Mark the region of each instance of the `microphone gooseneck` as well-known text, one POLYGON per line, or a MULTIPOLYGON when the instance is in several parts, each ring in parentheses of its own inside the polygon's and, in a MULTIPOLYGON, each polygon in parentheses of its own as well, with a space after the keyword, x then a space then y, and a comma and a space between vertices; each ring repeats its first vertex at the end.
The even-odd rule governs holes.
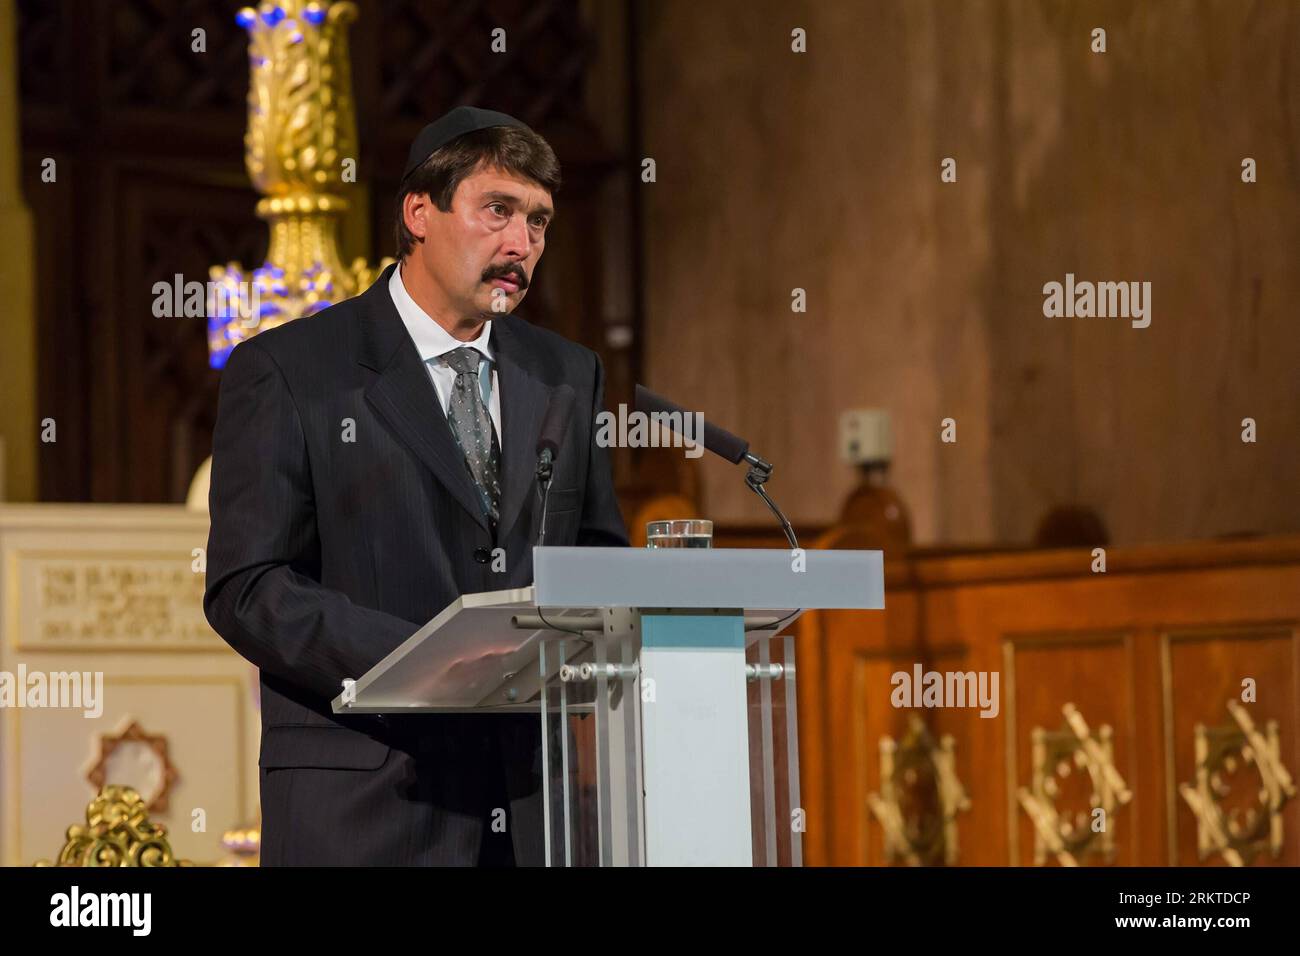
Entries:
POLYGON ((751 465, 745 479, 746 485, 762 499, 778 520, 792 549, 799 549, 794 530, 783 513, 767 493, 763 486, 771 475, 774 466, 757 456, 746 452, 744 459, 751 465))
POLYGON ((540 501, 540 514, 537 544, 544 545, 546 520, 549 503, 549 491, 553 476, 553 467, 570 420, 575 400, 575 392, 571 386, 563 384, 554 389, 543 418, 536 449, 538 459, 535 473, 540 501))

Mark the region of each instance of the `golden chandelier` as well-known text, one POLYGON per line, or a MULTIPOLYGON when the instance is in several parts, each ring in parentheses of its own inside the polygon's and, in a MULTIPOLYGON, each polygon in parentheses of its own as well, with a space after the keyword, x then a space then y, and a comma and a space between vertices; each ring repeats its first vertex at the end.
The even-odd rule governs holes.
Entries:
POLYGON ((236 262, 210 268, 208 290, 208 341, 211 366, 221 368, 233 346, 258 332, 313 313, 363 290, 392 260, 386 258, 373 268, 360 256, 345 268, 338 247, 338 221, 348 207, 343 185, 356 182, 357 153, 355 119, 347 41, 348 29, 358 14, 354 3, 282 0, 240 10, 235 19, 249 34, 250 83, 244 160, 252 183, 263 196, 255 211, 271 228, 266 262, 249 272, 236 262))

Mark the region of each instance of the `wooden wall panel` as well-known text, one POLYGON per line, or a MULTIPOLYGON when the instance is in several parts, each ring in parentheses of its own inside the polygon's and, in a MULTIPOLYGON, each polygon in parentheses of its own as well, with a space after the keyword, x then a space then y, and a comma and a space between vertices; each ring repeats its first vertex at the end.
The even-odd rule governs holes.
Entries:
MULTIPOLYGON (((955 737, 957 770, 972 805, 958 817, 959 865, 1032 864, 1033 825, 1014 797, 1016 786, 1030 784, 1032 727, 1061 728, 1065 703, 1074 703, 1094 734, 1103 722, 1113 728, 1114 763, 1133 796, 1110 820, 1116 842, 1115 865, 1186 865, 1196 862, 1195 816, 1175 788, 1194 779, 1194 725, 1230 723, 1225 701, 1240 697, 1242 676, 1255 676, 1260 700, 1246 706, 1258 726, 1278 721, 1282 760, 1295 782, 1300 765, 1300 630, 1300 537, 1109 550, 1107 573, 1091 573, 1089 551, 1062 551, 969 557, 924 557, 888 566, 884 612, 814 612, 800 620, 802 788, 810 803, 808 861, 846 865, 881 864, 881 830, 863 803, 880 785, 878 737, 903 735, 906 713, 891 707, 889 675, 918 661, 935 670, 999 671, 1002 699, 997 719, 979 718, 977 708, 928 710, 923 714, 932 735, 955 737)), ((1297 794, 1281 813, 1286 845, 1280 860, 1260 856, 1255 863, 1295 863, 1300 849, 1300 800, 1297 794)), ((1237 802, 1254 793, 1239 774, 1230 786, 1237 802)), ((831 532, 820 544, 852 539, 851 533, 831 532)))
MULTIPOLYGON (((1071 703, 1086 722, 1094 739, 1100 741, 1103 727, 1109 727, 1114 764, 1131 792, 1138 783, 1138 729, 1134 711, 1133 660, 1134 647, 1131 633, 1082 633, 1049 635, 1009 635, 1004 638, 1003 697, 1007 710, 1003 721, 1008 739, 1006 803, 1010 838, 1006 861, 1016 866, 1035 863, 1035 828, 1016 796, 1020 788, 1033 788, 1033 731, 1057 732, 1067 727, 1062 707, 1071 703)), ((1091 827, 1092 795, 1096 792, 1086 771, 1077 764, 1062 763, 1055 782, 1060 791, 1054 808, 1070 826, 1091 827)), ((1131 804, 1117 807, 1105 822, 1115 841, 1113 863, 1135 865, 1138 854, 1131 804)), ((1147 789, 1142 799, 1159 799, 1147 789)))
MULTIPOLYGON (((981 769, 992 756, 988 750, 986 732, 996 730, 999 720, 979 718, 977 709, 924 709, 917 712, 937 742, 949 734, 955 742, 955 771, 965 790, 970 803, 968 808, 958 813, 956 819, 958 861, 970 864, 981 863, 994 864, 995 860, 984 860, 986 842, 981 836, 993 822, 997 815, 994 801, 987 799, 973 799, 972 783, 982 780, 981 769)), ((923 645, 922 657, 924 670, 968 672, 976 669, 971 646, 959 644, 935 646, 925 642, 925 635, 920 634, 923 645)), ((873 819, 872 830, 879 831, 873 819)))
MULTIPOLYGON (((1280 758, 1300 786, 1300 734, 1296 733, 1296 715, 1300 710, 1296 664, 1300 641, 1293 627, 1252 627, 1248 625, 1233 629, 1174 630, 1162 635, 1164 729, 1168 783, 1164 791, 1171 852, 1169 862, 1175 865, 1222 865, 1222 857, 1216 854, 1203 859, 1197 851, 1197 817, 1178 789, 1181 784, 1194 782, 1196 774, 1195 734, 1197 725, 1239 729, 1228 708, 1228 701, 1241 702, 1244 678, 1255 681, 1256 702, 1243 705, 1257 730, 1265 732, 1269 721, 1276 721, 1282 730, 1280 758)), ((1239 759, 1235 770, 1222 773, 1227 805, 1243 813, 1253 804, 1262 781, 1256 768, 1239 759)), ((1300 865, 1300 840, 1290 838, 1280 859, 1262 853, 1260 864, 1300 865)), ((1282 829, 1293 838, 1300 828, 1300 799, 1293 799, 1282 809, 1282 829)))
MULTIPOLYGON (((851 723, 844 733, 852 745, 851 810, 856 819, 849 828, 857 836, 850 844, 836 846, 841 853, 851 849, 853 859, 864 859, 873 864, 885 863, 881 827, 874 825, 868 805, 868 793, 879 793, 881 787, 879 742, 884 735, 900 740, 907 733, 907 718, 912 712, 911 708, 897 709, 890 705, 890 681, 892 673, 902 670, 910 671, 916 655, 895 653, 885 649, 874 652, 860 649, 854 656, 850 673, 852 700, 851 723)), ((840 863, 850 858, 841 857, 840 863)))

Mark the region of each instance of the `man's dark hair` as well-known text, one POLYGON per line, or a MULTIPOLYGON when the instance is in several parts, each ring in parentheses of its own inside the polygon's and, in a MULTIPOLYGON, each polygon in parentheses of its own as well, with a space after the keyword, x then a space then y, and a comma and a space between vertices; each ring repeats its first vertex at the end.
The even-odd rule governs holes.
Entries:
POLYGON ((416 239, 404 224, 403 204, 407 194, 428 194, 437 208, 444 212, 450 211, 455 192, 461 182, 481 167, 493 167, 533 180, 555 197, 561 185, 560 165, 550 145, 539 135, 531 130, 517 127, 501 126, 476 130, 461 136, 436 150, 402 182, 397 196, 395 232, 398 259, 404 258, 415 247, 416 239))

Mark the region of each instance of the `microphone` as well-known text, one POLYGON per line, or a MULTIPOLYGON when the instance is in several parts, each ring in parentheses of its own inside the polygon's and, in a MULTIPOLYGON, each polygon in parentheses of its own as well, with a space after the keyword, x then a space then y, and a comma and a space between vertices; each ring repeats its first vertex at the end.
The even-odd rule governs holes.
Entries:
MULTIPOLYGON (((797 539, 789 522, 762 486, 771 475, 773 465, 750 451, 747 441, 722 428, 705 421, 703 432, 703 444, 706 449, 735 464, 745 461, 750 465, 745 481, 747 486, 759 495, 777 518, 788 541, 793 549, 798 549, 797 539)), ((653 423, 656 415, 663 416, 657 419, 682 435, 682 425, 690 413, 675 403, 637 384, 635 388, 635 409, 648 415, 653 423)))
POLYGON ((554 462, 571 418, 576 396, 573 388, 567 384, 561 384, 552 393, 544 414, 536 447, 538 460, 535 474, 541 499, 541 509, 537 545, 543 545, 545 535, 545 527, 554 462))

